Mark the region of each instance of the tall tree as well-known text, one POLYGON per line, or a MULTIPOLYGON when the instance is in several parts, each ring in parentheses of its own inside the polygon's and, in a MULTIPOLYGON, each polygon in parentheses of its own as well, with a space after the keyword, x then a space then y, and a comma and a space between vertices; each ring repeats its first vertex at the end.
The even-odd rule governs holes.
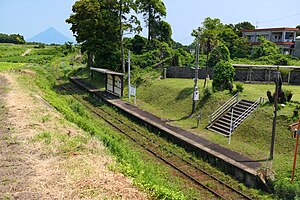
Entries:
POLYGON ((80 0, 76 1, 72 8, 73 14, 65 21, 71 24, 71 28, 76 38, 77 42, 82 43, 82 51, 86 51, 91 59, 93 54, 95 57, 95 63, 97 67, 104 67, 113 69, 117 69, 120 67, 119 48, 118 41, 119 43, 119 17, 118 8, 115 0, 80 0))
MULTIPOLYGON (((211 51, 218 43, 218 37, 224 26, 218 18, 214 18, 206 17, 202 23, 203 26, 200 28, 199 26, 198 30, 194 30, 192 35, 196 36, 198 33, 199 30, 201 32, 201 36, 200 40, 201 46, 204 51, 206 55, 206 78, 208 75, 208 61, 209 55, 211 51)), ((205 78, 204 85, 205 88, 207 82, 205 78)))
POLYGON ((236 42, 239 38, 237 34, 232 30, 232 28, 227 27, 223 29, 220 33, 218 37, 222 42, 229 50, 231 55, 232 54, 233 54, 235 50, 235 45, 237 45, 237 42, 236 42))
POLYGON ((169 44, 171 44, 172 35, 172 31, 171 26, 170 24, 163 20, 161 20, 160 22, 159 20, 157 27, 155 35, 155 37, 159 40, 163 42, 165 42, 169 44))
POLYGON ((122 67, 123 73, 125 73, 125 63, 124 48, 123 39, 124 31, 126 31, 133 32, 131 31, 138 32, 138 34, 141 30, 140 23, 136 16, 134 15, 129 15, 132 10, 136 12, 137 12, 137 8, 134 0, 119 0, 118 4, 119 10, 119 17, 120 37, 120 47, 121 51, 122 67))
POLYGON ((130 15, 131 11, 137 9, 134 0, 77 0, 72 8, 73 14, 65 22, 72 24, 71 28, 76 38, 77 42, 82 43, 82 51, 87 52, 89 65, 92 65, 94 59, 96 66, 114 69, 122 68, 123 72, 125 72, 125 65, 123 41, 123 37, 124 31, 140 31, 139 21, 135 15, 130 15))
POLYGON ((255 26, 253 25, 249 22, 245 21, 246 22, 242 22, 235 24, 234 28, 235 26, 236 35, 237 33, 239 37, 242 37, 242 33, 241 30, 251 30, 255 29, 255 26))
POLYGON ((153 38, 155 38, 155 30, 158 24, 157 22, 161 21, 161 18, 166 16, 166 8, 162 0, 137 0, 137 4, 139 9, 139 13, 142 13, 144 18, 144 20, 148 28, 148 41, 149 41, 153 38))

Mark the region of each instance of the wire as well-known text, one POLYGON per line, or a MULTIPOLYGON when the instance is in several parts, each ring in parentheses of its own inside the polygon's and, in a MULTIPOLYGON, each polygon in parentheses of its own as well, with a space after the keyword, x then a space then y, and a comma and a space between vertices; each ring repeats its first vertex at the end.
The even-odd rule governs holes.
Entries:
POLYGON ((266 23, 277 21, 285 19, 296 16, 300 15, 300 13, 296 13, 296 14, 291 15, 279 18, 277 18, 269 20, 259 22, 259 21, 256 22, 257 24, 266 23))

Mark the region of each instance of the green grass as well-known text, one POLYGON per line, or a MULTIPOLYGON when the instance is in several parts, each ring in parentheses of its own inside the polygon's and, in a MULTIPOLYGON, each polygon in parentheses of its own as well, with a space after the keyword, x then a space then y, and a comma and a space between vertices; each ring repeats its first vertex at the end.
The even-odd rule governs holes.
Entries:
MULTIPOLYGON (((249 117, 233 134, 231 145, 227 145, 227 138, 215 133, 206 130, 205 128, 208 124, 208 116, 213 112, 224 102, 233 96, 226 91, 213 93, 209 98, 203 98, 203 80, 199 80, 200 100, 197 104, 197 114, 201 112, 202 117, 200 127, 195 129, 196 119, 186 117, 191 113, 192 103, 191 97, 193 89, 193 81, 189 79, 167 79, 165 80, 156 80, 140 85, 137 92, 138 100, 138 106, 164 119, 170 119, 174 125, 178 125, 210 140, 232 149, 243 153, 255 159, 261 159, 268 158, 272 123, 273 109, 271 105, 267 104, 257 109, 254 114, 249 117)), ((293 112, 299 104, 295 102, 288 104, 280 109, 278 113, 276 145, 275 150, 276 154, 273 166, 277 173, 282 174, 286 174, 291 165, 292 158, 287 164, 285 161, 292 157, 294 145, 294 139, 291 139, 288 125, 296 121, 292 118, 293 112)), ((262 96, 267 100, 266 93, 267 90, 274 91, 276 85, 272 84, 268 85, 260 84, 243 84, 244 92, 240 93, 239 97, 243 99, 255 100, 262 96)), ((292 101, 300 101, 300 86, 283 85, 283 89, 291 90, 294 94, 292 101)))
POLYGON ((4 62, 0 62, 0 71, 10 70, 19 68, 23 66, 25 65, 22 63, 12 63, 4 62))
POLYGON ((44 64, 50 61, 50 60, 54 58, 54 56, 52 55, 27 55, 25 56, 15 56, 0 58, 0 62, 4 62, 21 63, 33 63, 44 64))
POLYGON ((28 49, 34 47, 31 45, 22 45, 10 44, 6 44, 0 43, 0 58, 11 57, 16 56, 20 56, 28 49))

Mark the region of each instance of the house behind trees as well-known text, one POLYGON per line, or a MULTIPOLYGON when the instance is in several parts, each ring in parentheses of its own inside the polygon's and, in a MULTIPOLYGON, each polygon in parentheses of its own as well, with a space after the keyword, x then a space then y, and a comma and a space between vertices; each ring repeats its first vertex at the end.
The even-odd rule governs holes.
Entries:
POLYGON ((243 36, 245 42, 250 44, 251 45, 260 45, 261 43, 259 40, 260 37, 263 37, 270 41, 274 42, 277 45, 282 48, 282 53, 300 57, 299 51, 300 51, 299 38, 296 39, 296 32, 300 29, 294 28, 290 28, 284 27, 286 28, 268 28, 262 29, 246 30, 242 30, 243 36), (297 44, 296 46, 296 42, 297 40, 297 44))

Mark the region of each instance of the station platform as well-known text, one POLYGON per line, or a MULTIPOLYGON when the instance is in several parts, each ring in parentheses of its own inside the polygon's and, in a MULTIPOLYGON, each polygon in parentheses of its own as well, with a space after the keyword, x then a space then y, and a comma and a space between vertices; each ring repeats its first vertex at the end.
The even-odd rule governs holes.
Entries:
POLYGON ((77 77, 70 77, 70 80, 85 90, 96 96, 108 104, 117 108, 121 111, 135 120, 141 122, 152 130, 156 130, 165 136, 173 142, 182 146, 188 150, 195 152, 196 155, 211 163, 224 171, 234 176, 240 181, 244 182, 248 186, 258 188, 265 187, 265 181, 262 175, 259 171, 262 165, 260 161, 253 160, 248 157, 209 141, 202 137, 181 128, 168 124, 160 118, 154 115, 118 98, 118 97, 105 91, 99 91, 96 87, 77 77))

